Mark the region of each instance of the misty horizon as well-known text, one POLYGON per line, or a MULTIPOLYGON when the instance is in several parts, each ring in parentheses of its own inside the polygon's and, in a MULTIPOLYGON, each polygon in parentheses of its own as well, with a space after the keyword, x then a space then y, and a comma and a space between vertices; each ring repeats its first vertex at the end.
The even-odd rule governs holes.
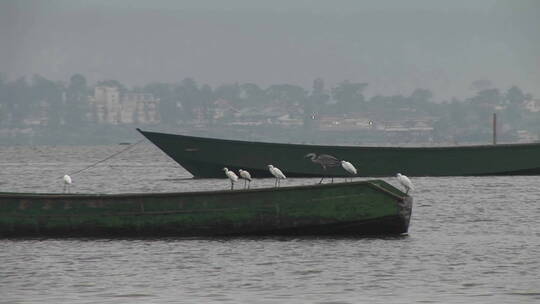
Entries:
POLYGON ((38 74, 51 79, 64 80, 77 73, 85 75, 91 83, 106 79, 115 79, 131 87, 154 82, 178 82, 187 77, 215 86, 230 83, 256 83, 262 86, 289 83, 309 88, 315 78, 323 78, 329 87, 346 80, 367 83, 366 96, 408 94, 417 88, 430 89, 434 94, 434 99, 439 101, 474 94, 472 83, 479 80, 493 87, 509 87, 516 85, 539 97, 540 67, 540 38, 535 32, 540 28, 539 3, 534 1, 506 1, 484 0, 475 2, 457 1, 450 4, 437 4, 430 1, 409 1, 406 5, 383 1, 341 1, 334 5, 319 1, 276 2, 272 4, 232 1, 226 4, 210 1, 161 1, 149 3, 141 1, 97 1, 89 2, 53 1, 0 2, 0 40, 6 42, 0 50, 0 74, 9 79, 38 74))

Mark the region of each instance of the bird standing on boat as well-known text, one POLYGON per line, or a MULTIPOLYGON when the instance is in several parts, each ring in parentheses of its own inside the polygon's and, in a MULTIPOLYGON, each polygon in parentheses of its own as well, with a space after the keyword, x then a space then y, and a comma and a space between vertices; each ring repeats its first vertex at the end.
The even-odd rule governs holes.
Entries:
POLYGON ((410 179, 406 176, 399 173, 398 172, 396 176, 399 183, 406 189, 406 193, 407 195, 410 190, 414 190, 413 184, 412 183, 410 179))
POLYGON ((276 178, 275 183, 275 187, 279 187, 281 178, 282 179, 286 179, 286 177, 279 168, 275 167, 272 165, 268 165, 269 170, 272 175, 276 178))
MULTIPOLYGON (((341 164, 342 168, 346 171, 352 175, 356 175, 357 174, 357 170, 350 162, 343 160, 342 159, 341 164)), ((352 181, 352 176, 351 179, 352 181)))
POLYGON ((231 189, 232 191, 234 187, 234 183, 238 181, 238 177, 233 171, 227 170, 229 169, 225 167, 223 169, 226 175, 227 176, 231 183, 231 189))
POLYGON ((70 188, 72 184, 72 180, 70 176, 66 174, 66 175, 63 176, 63 180, 64 184, 63 192, 65 193, 67 189, 67 192, 70 192, 70 188))
POLYGON ((239 169, 239 172, 240 178, 244 180, 244 190, 246 187, 246 183, 248 189, 250 188, 250 184, 252 180, 250 173, 248 171, 241 169, 239 169))
MULTIPOLYGON (((341 162, 337 158, 331 155, 326 154, 322 154, 318 155, 314 153, 309 153, 305 155, 306 158, 310 158, 312 162, 320 165, 325 173, 327 169, 327 168, 340 166, 341 162)), ((319 184, 321 184, 324 178, 324 175, 320 180, 319 184)), ((333 177, 332 180, 333 182, 333 177)))

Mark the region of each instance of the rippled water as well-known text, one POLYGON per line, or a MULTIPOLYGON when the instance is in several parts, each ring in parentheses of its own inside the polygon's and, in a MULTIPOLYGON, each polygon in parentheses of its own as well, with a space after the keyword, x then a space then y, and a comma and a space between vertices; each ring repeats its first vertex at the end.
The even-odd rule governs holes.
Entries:
MULTIPOLYGON (((387 238, 285 238, 93 239, 24 239, 0 240, 0 303, 272 303, 409 303, 413 302, 466 303, 525 303, 540 302, 540 176, 528 177, 487 177, 411 178, 415 184, 413 215, 408 236, 387 238)), ((74 176, 74 192, 102 192, 111 193, 157 191, 187 191, 221 188, 226 189, 229 185, 226 179, 193 180, 188 173, 151 145, 141 144, 129 151, 74 176)), ((121 150, 126 146, 88 147, 0 147, 0 191, 41 192, 58 192, 62 190, 61 175, 82 169, 121 150)), ((283 185, 314 183, 317 179, 289 179, 283 185)), ((274 184, 271 179, 254 181, 253 187, 266 187, 274 184)), ((395 185, 395 179, 385 179, 395 185)))

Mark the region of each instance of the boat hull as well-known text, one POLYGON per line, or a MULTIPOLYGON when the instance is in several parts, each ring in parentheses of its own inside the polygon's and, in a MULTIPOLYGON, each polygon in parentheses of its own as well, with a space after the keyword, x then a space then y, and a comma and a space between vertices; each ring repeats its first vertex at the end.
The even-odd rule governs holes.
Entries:
POLYGON ((227 236, 250 235, 355 235, 401 234, 408 232, 413 199, 383 181, 374 180, 365 182, 357 182, 265 189, 179 193, 99 195, 65 194, 30 194, 0 193, 0 237, 52 236, 56 237, 83 236, 113 237, 120 236, 227 236))
POLYGON ((540 143, 442 147, 370 147, 285 144, 225 140, 143 131, 138 129, 143 135, 169 156, 197 178, 223 178, 223 166, 233 170, 243 169, 249 171, 253 177, 270 177, 266 165, 271 164, 281 169, 287 177, 312 177, 323 176, 343 177, 349 174, 339 166, 325 170, 305 156, 309 153, 334 155, 338 159, 350 161, 358 168, 358 176, 375 177, 394 176, 398 173, 403 173, 409 176, 466 176, 499 175, 540 175, 540 143))

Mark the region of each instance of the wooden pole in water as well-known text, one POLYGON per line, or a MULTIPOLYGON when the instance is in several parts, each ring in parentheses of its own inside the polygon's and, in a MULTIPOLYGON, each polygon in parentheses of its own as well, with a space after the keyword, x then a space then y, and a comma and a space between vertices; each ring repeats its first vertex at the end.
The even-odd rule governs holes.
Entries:
POLYGON ((496 145, 497 143, 497 120, 496 113, 493 113, 493 145, 496 145))

